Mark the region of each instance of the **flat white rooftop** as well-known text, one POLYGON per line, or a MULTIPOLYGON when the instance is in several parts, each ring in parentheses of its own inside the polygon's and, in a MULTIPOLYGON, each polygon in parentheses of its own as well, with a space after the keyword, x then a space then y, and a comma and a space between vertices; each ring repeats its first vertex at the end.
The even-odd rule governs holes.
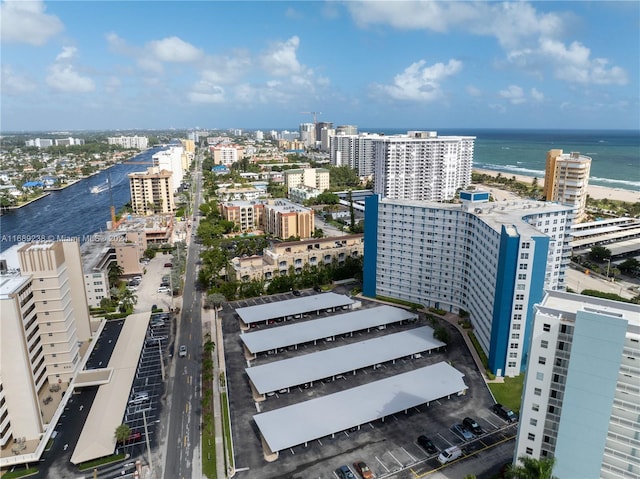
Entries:
POLYGON ((113 370, 109 384, 100 385, 71 458, 71 463, 76 464, 113 454, 116 444, 114 434, 115 428, 121 424, 128 401, 131 388, 144 342, 149 321, 151 316, 148 312, 133 314, 127 317, 117 341, 107 367, 113 370))
POLYGON ((236 312, 245 324, 249 324, 257 322, 280 318, 292 315, 307 313, 320 310, 351 305, 353 302, 349 297, 330 292, 321 294, 296 298, 288 300, 236 309, 236 312))
POLYGON ((433 338, 433 329, 427 326, 391 334, 346 345, 245 369, 257 391, 262 394, 330 377, 418 353, 426 352, 446 345, 433 338))
POLYGON ((264 439, 272 451, 276 452, 339 432, 422 404, 464 391, 468 388, 463 380, 463 374, 445 362, 436 364, 343 391, 253 416, 264 439))
POLYGON ((255 354, 273 349, 296 345, 320 339, 376 327, 409 319, 416 318, 415 314, 400 308, 384 305, 377 307, 364 309, 318 319, 269 328, 264 330, 241 334, 240 338, 251 353, 255 354))

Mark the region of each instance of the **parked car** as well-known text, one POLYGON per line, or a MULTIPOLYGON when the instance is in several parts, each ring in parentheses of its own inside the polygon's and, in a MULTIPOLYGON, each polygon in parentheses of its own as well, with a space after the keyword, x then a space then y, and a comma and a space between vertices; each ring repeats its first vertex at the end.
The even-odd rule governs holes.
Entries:
POLYGON ((469 417, 465 417, 462 423, 465 428, 473 433, 473 434, 477 436, 482 434, 483 433, 482 429, 479 425, 473 418, 469 417))
POLYGON ((169 288, 165 286, 162 286, 158 288, 157 292, 160 293, 169 293, 170 291, 170 289, 169 288))
POLYGON ((319 286, 317 285, 313 287, 313 290, 316 292, 320 293, 322 292, 322 288, 319 286))
POLYGON ((187 349, 186 345, 181 345, 179 349, 179 357, 186 357, 187 353, 187 349))
POLYGON ((441 464, 445 464, 451 462, 455 460, 462 456, 462 451, 458 446, 454 446, 443 450, 439 456, 438 455, 438 460, 441 464))
POLYGON ((473 439, 473 434, 465 428, 462 424, 457 423, 452 426, 452 431, 457 435, 463 439, 464 441, 468 441, 473 439))
POLYGON ((339 468, 336 471, 337 476, 341 479, 355 479, 355 477, 351 470, 345 465, 344 465, 339 468))
POLYGON ((172 263, 165 263, 164 266, 165 267, 171 268, 172 267, 172 263))
POLYGON ((354 467, 358 473, 362 478, 363 479, 371 479, 373 478, 373 474, 369 467, 362 461, 358 461, 353 464, 354 467))
POLYGON ((438 450, 431 440, 426 436, 422 435, 417 438, 417 443, 430 454, 434 454, 438 452, 438 450))
POLYGON ((513 411, 499 403, 497 403, 490 407, 490 410, 500 417, 506 421, 510 423, 516 422, 518 419, 516 415, 513 411))
POLYGON ((301 294, 302 293, 298 290, 293 290, 293 295, 296 296, 300 296, 301 294))

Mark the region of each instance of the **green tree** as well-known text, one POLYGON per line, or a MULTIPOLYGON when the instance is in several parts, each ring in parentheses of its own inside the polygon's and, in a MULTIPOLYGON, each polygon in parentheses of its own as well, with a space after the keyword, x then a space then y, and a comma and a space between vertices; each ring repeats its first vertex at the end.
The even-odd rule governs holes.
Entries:
POLYGON ((637 275, 640 270, 640 262, 635 258, 629 258, 622 262, 618 267, 620 271, 626 274, 637 275))
POLYGON ((592 247, 589 253, 589 258, 593 260, 598 262, 602 261, 611 257, 611 251, 605 247, 597 245, 592 247))
POLYGON ((128 312, 132 311, 135 304, 137 304, 137 296, 130 289, 124 288, 121 292, 120 301, 121 299, 120 311, 124 313, 124 312, 128 312))
POLYGON ((131 434, 131 428, 126 424, 122 424, 118 426, 117 426, 114 433, 115 438, 117 443, 119 443, 124 444, 130 436, 131 434))
POLYGON ((508 467, 506 477, 512 479, 558 479, 552 473, 555 462, 555 458, 550 458, 536 459, 525 456, 521 456, 517 460, 523 464, 519 465, 517 464, 512 464, 508 467))
POLYGON ((205 300, 205 308, 219 308, 221 305, 226 299, 224 295, 220 293, 214 293, 207 295, 207 296, 205 300))
POLYGON ((122 267, 117 262, 113 261, 108 265, 108 277, 109 285, 113 287, 119 285, 119 278, 123 275, 124 271, 122 267))
POLYGON ((434 330, 434 338, 446 344, 448 344, 448 343, 450 339, 449 332, 444 327, 440 326, 434 330))

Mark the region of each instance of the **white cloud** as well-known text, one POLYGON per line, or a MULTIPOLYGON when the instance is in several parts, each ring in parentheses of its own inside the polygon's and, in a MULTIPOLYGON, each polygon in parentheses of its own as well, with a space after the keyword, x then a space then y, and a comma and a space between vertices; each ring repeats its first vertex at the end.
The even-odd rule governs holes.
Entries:
POLYGON ((591 84, 609 84, 624 85, 629 81, 625 70, 617 66, 611 66, 606 58, 591 59, 591 50, 575 40, 567 46, 560 38, 570 29, 568 24, 574 15, 569 13, 548 13, 537 11, 532 4, 525 2, 504 2, 500 3, 480 2, 384 1, 350 1, 346 5, 356 23, 362 27, 379 24, 391 26, 398 29, 422 29, 442 33, 454 30, 478 35, 494 37, 505 51, 508 62, 532 73, 541 78, 544 70, 551 68, 556 78, 570 83, 591 84))
POLYGON ((35 90, 37 85, 35 83, 25 76, 15 72, 11 66, 7 65, 1 65, 1 77, 2 91, 7 94, 21 94, 30 92, 35 90))
POLYGON ((520 104, 525 102, 526 100, 524 96, 524 92, 522 88, 516 85, 511 85, 505 90, 499 91, 499 96, 503 98, 508 100, 511 104, 520 104))
POLYGON ((0 34, 3 42, 27 43, 36 46, 44 45, 48 40, 63 30, 64 26, 57 16, 45 13, 45 4, 41 1, 3 1, 0 5, 0 13, 1 23, 0 34))
POLYGON ((530 92, 530 94, 533 100, 539 102, 543 101, 544 99, 544 94, 536 89, 537 88, 532 88, 530 92))
POLYGON ((202 78, 208 81, 219 84, 225 83, 230 84, 234 84, 241 80, 252 66, 252 61, 248 52, 244 50, 234 50, 230 55, 209 56, 203 62, 204 67, 201 73, 202 78))
POLYGON ((68 60, 73 58, 75 57, 77 52, 77 48, 75 47, 63 47, 63 51, 56 57, 56 61, 68 60))
POLYGON ((148 49, 154 56, 157 60, 165 62, 177 62, 186 63, 198 61, 202 58, 203 52, 199 49, 175 36, 174 36, 160 40, 149 42, 148 49))
POLYGON ((72 92, 78 93, 94 91, 95 87, 94 81, 91 78, 80 75, 73 65, 55 63, 49 68, 49 72, 46 78, 46 83, 54 90, 60 92, 72 92))
POLYGON ((441 82, 449 77, 458 73, 462 68, 462 63, 452 58, 447 64, 439 63, 429 66, 425 66, 426 62, 422 60, 414 63, 408 67, 401 73, 396 75, 392 85, 378 85, 377 89, 381 91, 393 99, 399 100, 430 101, 436 100, 442 96, 441 86, 441 82))
POLYGON ((269 74, 277 76, 284 76, 302 72, 303 68, 297 58, 297 52, 300 42, 299 37, 294 36, 284 42, 279 42, 272 46, 270 50, 265 53, 261 58, 263 67, 269 74))
POLYGON ((113 93, 117 92, 122 84, 122 82, 119 77, 112 76, 107 79, 107 80, 105 84, 105 90, 109 93, 113 93))
POLYGON ((204 80, 201 80, 195 84, 188 95, 189 100, 194 103, 203 103, 207 104, 216 103, 223 103, 225 100, 225 90, 220 86, 204 80))

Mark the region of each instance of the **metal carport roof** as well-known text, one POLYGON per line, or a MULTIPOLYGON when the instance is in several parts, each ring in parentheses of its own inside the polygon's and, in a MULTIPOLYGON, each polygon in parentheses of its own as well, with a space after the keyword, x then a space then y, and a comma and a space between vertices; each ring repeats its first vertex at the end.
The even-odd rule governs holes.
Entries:
POLYGON ((76 464, 113 454, 116 444, 114 435, 116 427, 120 425, 129 399, 129 392, 131 388, 144 342, 150 317, 149 312, 129 315, 125 321, 108 363, 108 368, 112 368, 113 372, 110 382, 99 387, 71 458, 70 462, 76 464))
POLYGON ((386 305, 363 309, 327 317, 280 326, 275 326, 271 328, 239 335, 249 351, 254 354, 268 350, 306 343, 311 341, 380 326, 405 320, 416 318, 416 314, 406 310, 386 305))
POLYGON ((463 380, 463 374, 445 362, 441 362, 436 364, 343 391, 253 416, 264 439, 273 453, 356 426, 453 394, 465 391, 467 387, 463 380))
POLYGON ((326 309, 351 305, 354 301, 346 296, 329 292, 316 295, 302 297, 271 303, 263 304, 236 309, 236 312, 244 323, 247 324, 299 314, 307 313, 326 309))
POLYGON ((342 346, 299 356, 245 369, 257 391, 262 394, 314 381, 381 363, 444 346, 446 344, 433 338, 433 329, 426 326, 342 346))

